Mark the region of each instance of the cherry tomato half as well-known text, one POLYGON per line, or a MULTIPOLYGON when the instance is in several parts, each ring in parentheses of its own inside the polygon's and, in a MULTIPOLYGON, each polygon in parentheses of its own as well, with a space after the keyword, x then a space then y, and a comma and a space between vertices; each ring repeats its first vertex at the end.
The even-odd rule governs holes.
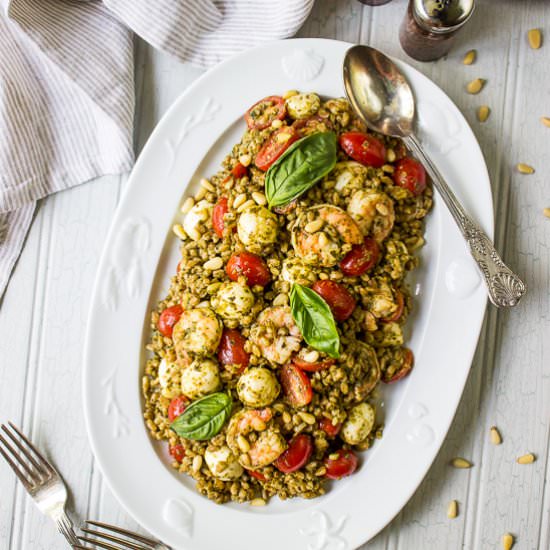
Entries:
POLYGON ((280 378, 283 391, 292 407, 299 407, 307 405, 311 402, 313 394, 311 383, 307 375, 300 369, 290 362, 281 368, 280 374, 280 378))
POLYGON ((323 370, 329 367, 335 363, 335 359, 331 359, 331 358, 320 361, 314 362, 309 362, 297 355, 292 358, 292 362, 300 369, 309 372, 315 372, 323 370))
POLYGON ((276 119, 284 120, 286 113, 286 107, 283 98, 279 96, 269 96, 254 104, 245 114, 245 120, 249 129, 254 129, 261 130, 267 128, 276 119))
POLYGON ((391 314, 391 316, 380 320, 386 323, 391 322, 395 322, 399 320, 402 316, 404 311, 405 301, 403 293, 399 289, 395 289, 395 296, 397 305, 397 309, 391 314))
POLYGON ((159 317, 157 325, 159 332, 164 336, 168 337, 172 337, 173 327, 179 320, 183 312, 183 309, 181 305, 177 304, 177 305, 169 307, 162 311, 159 317))
POLYGON ((229 278, 233 281, 237 281, 240 276, 245 276, 249 286, 259 285, 264 286, 268 284, 271 280, 271 273, 264 260, 259 256, 255 254, 247 252, 242 252, 237 254, 233 254, 226 265, 226 272, 229 278))
POLYGON ((299 136, 293 126, 283 126, 272 135, 259 151, 255 159, 255 163, 258 168, 265 171, 285 152, 292 143, 299 139, 299 136))
POLYGON ((228 205, 228 199, 225 197, 221 197, 218 201, 214 207, 212 211, 212 224, 215 232, 218 237, 222 238, 224 229, 224 216, 229 212, 228 205))
POLYGON ((224 329, 221 338, 217 354, 220 364, 225 365, 239 365, 239 374, 248 367, 250 356, 250 354, 245 351, 246 338, 236 329, 224 329))
POLYGON ((312 289, 326 301, 330 308, 336 321, 342 322, 349 318, 352 314, 356 306, 356 301, 344 285, 329 280, 318 280, 312 285, 312 289))
POLYGON ((238 179, 243 177, 247 175, 248 173, 248 169, 244 165, 239 162, 232 168, 231 173, 234 177, 238 179))
POLYGON ((182 462, 184 457, 185 457, 185 449, 182 444, 178 444, 173 446, 171 444, 169 447, 169 453, 176 461, 180 463, 182 462))
POLYGON ((306 434, 299 434, 290 440, 288 447, 273 464, 283 473, 290 473, 298 470, 306 464, 310 458, 313 452, 313 443, 311 437, 306 434))
POLYGON ((329 418, 323 417, 319 423, 319 428, 325 432, 329 437, 336 437, 340 430, 342 425, 341 423, 334 425, 329 418))
POLYGON ((393 176, 394 183, 399 186, 409 190, 415 196, 419 195, 426 189, 426 173, 424 167, 417 160, 410 157, 406 157, 397 162, 393 176))
POLYGON ((189 403, 189 401, 183 394, 172 399, 168 407, 168 418, 171 423, 184 412, 189 403))
POLYGON ((292 125, 300 137, 304 137, 313 133, 324 132, 332 130, 332 124, 329 119, 321 117, 317 115, 314 115, 308 118, 296 120, 292 125))
POLYGON ((406 348, 402 348, 403 358, 403 363, 400 369, 396 371, 389 377, 385 372, 382 377, 382 381, 386 383, 392 383, 397 381, 403 378, 408 375, 411 371, 413 367, 414 363, 414 357, 413 353, 410 349, 406 348))
POLYGON ((335 459, 326 458, 324 462, 326 469, 326 477, 330 479, 339 479, 343 477, 351 475, 357 468, 358 464, 357 456, 350 450, 341 449, 337 452, 339 456, 335 459))
POLYGON ((349 157, 366 166, 371 166, 378 168, 384 164, 386 156, 386 152, 384 144, 378 139, 371 135, 361 132, 347 132, 342 134, 339 139, 339 143, 341 147, 349 157))
POLYGON ((342 260, 339 265, 342 272, 348 276, 358 276, 364 274, 375 266, 379 258, 380 250, 376 241, 370 237, 366 237, 363 244, 353 245, 352 249, 342 260))
POLYGON ((246 470, 249 475, 254 478, 262 482, 266 482, 266 478, 261 472, 252 470, 246 470))

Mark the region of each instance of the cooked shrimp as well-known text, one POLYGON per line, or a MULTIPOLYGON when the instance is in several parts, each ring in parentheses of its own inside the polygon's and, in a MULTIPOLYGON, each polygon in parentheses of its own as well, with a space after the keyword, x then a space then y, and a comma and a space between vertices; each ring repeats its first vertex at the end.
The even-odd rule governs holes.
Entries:
POLYGON ((210 355, 215 352, 221 339, 222 331, 222 326, 218 318, 212 310, 204 307, 194 309, 186 310, 182 313, 179 321, 174 327, 172 335, 177 356, 180 361, 187 363, 189 362, 189 353, 194 353, 204 355, 210 355))
POLYGON ((330 267, 336 265, 351 248, 355 244, 363 243, 363 236, 359 227, 352 217, 343 210, 331 205, 326 204, 310 208, 299 216, 292 230, 292 242, 296 255, 302 258, 306 263, 330 267))
POLYGON ((348 213, 354 219, 361 229, 364 235, 369 235, 379 242, 383 241, 391 232, 395 221, 395 215, 393 201, 386 193, 377 191, 367 190, 359 190, 354 193, 348 206, 348 213))
POLYGON ((257 469, 272 463, 287 449, 287 442, 272 422, 273 414, 270 408, 263 409, 251 409, 238 411, 231 419, 227 431, 226 440, 229 447, 239 458, 239 463, 247 469, 257 469), (247 439, 252 433, 255 437, 255 441, 252 437, 247 439))
POLYGON ((289 306, 275 306, 267 308, 261 312, 257 319, 256 324, 251 328, 250 335, 251 342, 259 347, 263 356, 272 363, 283 364, 289 360, 293 353, 299 350, 301 345, 302 337, 300 330, 294 321, 289 306))

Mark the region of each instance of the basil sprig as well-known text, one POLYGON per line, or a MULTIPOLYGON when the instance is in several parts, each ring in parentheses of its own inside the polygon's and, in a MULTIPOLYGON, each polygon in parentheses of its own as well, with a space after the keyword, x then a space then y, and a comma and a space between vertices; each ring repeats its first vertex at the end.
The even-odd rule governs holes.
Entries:
POLYGON ((219 432, 231 413, 232 403, 231 396, 225 393, 217 392, 206 396, 194 402, 186 408, 184 412, 171 423, 171 429, 179 436, 187 439, 198 440, 208 440, 214 436, 219 432))
POLYGON ((312 134, 303 138, 292 144, 274 164, 267 170, 265 181, 265 191, 269 207, 280 206, 287 204, 305 192, 334 168, 337 158, 337 147, 336 134, 332 132, 321 132, 312 134))
POLYGON ((310 289, 294 282, 291 290, 290 297, 290 304, 292 315, 302 334, 305 341, 313 348, 326 353, 331 357, 336 358, 340 356, 340 341, 334 318, 328 305, 317 293, 310 289))

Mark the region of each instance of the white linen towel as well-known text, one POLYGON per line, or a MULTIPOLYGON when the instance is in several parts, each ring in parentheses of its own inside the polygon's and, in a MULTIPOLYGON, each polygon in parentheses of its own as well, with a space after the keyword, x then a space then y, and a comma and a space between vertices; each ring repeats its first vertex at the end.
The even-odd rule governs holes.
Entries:
POLYGON ((128 171, 133 164, 132 133, 134 105, 133 55, 133 31, 154 46, 195 65, 206 68, 239 51, 262 42, 292 36, 303 23, 315 0, 154 0, 0 0, 0 170, 0 299, 4 291, 29 229, 38 199, 102 175, 128 171))

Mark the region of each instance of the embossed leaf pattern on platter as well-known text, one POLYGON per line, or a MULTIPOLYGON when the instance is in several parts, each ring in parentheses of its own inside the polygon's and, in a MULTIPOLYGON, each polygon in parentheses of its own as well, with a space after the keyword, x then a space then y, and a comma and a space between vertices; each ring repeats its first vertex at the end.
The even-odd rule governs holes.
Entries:
POLYGON ((115 388, 116 376, 116 368, 100 382, 104 389, 104 414, 112 419, 112 437, 116 439, 129 435, 130 431, 130 422, 128 418, 124 413, 118 402, 115 388))
POLYGON ((349 544, 342 534, 348 515, 341 516, 333 525, 331 518, 323 511, 315 510, 310 513, 312 521, 308 527, 300 530, 300 534, 311 539, 307 546, 307 550, 345 550, 349 549, 349 544))
POLYGON ((165 503, 162 514, 165 522, 177 531, 190 538, 193 534, 194 512, 193 507, 186 501, 181 498, 176 499, 170 499, 165 503))
POLYGON ((297 49, 290 54, 282 58, 281 62, 283 70, 287 76, 293 80, 307 82, 312 80, 320 74, 324 65, 324 58, 318 53, 312 50, 297 49))

